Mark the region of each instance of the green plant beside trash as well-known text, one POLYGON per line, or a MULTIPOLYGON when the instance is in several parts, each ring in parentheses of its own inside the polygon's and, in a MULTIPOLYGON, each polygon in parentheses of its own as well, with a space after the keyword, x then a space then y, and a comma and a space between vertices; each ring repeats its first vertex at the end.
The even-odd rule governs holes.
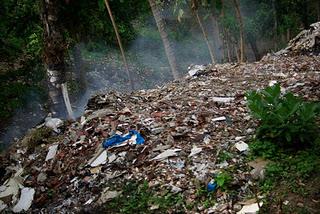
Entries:
MULTIPOLYGON (((309 102, 295 96, 291 93, 282 94, 280 86, 281 85, 277 84, 260 91, 252 91, 246 94, 248 106, 253 117, 259 120, 259 125, 257 129, 256 136, 250 144, 251 159, 257 157, 262 157, 272 161, 267 165, 264 180, 260 180, 260 191, 270 194, 270 200, 264 205, 273 204, 272 200, 277 201, 285 199, 281 191, 290 192, 302 198, 310 196, 314 193, 306 186, 301 183, 310 183, 313 179, 319 175, 320 167, 320 152, 319 119, 320 107, 319 102, 309 102)), ((296 204, 293 203, 291 209, 297 210, 296 204)))
POLYGON ((219 173, 215 179, 215 183, 216 182, 218 187, 221 188, 222 191, 226 191, 228 188, 232 180, 232 177, 226 172, 221 172, 223 173, 219 173))
POLYGON ((319 103, 303 101, 301 98, 295 96, 291 93, 281 94, 281 89, 279 84, 277 84, 260 91, 250 91, 246 96, 248 102, 248 106, 253 116, 261 122, 257 130, 256 138, 261 141, 267 141, 278 145, 284 148, 299 148, 306 147, 314 142, 319 136, 319 129, 316 120, 317 115, 319 115, 320 107, 319 103))

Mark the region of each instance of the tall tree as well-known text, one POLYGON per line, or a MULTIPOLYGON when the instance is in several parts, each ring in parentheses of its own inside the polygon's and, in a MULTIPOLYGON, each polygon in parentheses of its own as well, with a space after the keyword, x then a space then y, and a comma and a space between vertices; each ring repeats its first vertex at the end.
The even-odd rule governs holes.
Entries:
POLYGON ((64 60, 66 47, 66 43, 63 34, 63 29, 61 25, 61 21, 59 18, 61 6, 61 0, 42 0, 42 20, 44 28, 44 63, 47 71, 48 81, 49 95, 51 103, 51 111, 54 117, 64 117, 66 112, 62 91, 62 85, 65 81, 65 65, 64 60))
POLYGON ((163 19, 158 5, 156 0, 148 0, 157 26, 163 43, 166 55, 168 59, 172 74, 175 80, 179 78, 179 75, 176 60, 172 46, 168 37, 168 34, 165 29, 165 24, 163 19))
POLYGON ((240 40, 240 63, 243 63, 244 61, 245 53, 244 47, 245 43, 244 38, 244 28, 242 16, 241 14, 239 0, 233 0, 234 6, 235 6, 236 14, 237 19, 239 24, 240 40))

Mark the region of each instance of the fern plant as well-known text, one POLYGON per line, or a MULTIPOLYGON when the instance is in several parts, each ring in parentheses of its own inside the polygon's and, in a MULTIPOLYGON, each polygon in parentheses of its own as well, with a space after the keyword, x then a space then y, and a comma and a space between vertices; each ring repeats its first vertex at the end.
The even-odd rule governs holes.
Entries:
POLYGON ((319 103, 303 101, 301 98, 295 96, 291 93, 281 94, 281 89, 279 84, 277 84, 260 91, 252 91, 246 94, 249 109, 254 117, 260 121, 260 125, 257 130, 256 137, 260 140, 269 141, 285 147, 300 147, 312 143, 319 135, 318 125, 315 118, 318 116, 320 107, 319 103))

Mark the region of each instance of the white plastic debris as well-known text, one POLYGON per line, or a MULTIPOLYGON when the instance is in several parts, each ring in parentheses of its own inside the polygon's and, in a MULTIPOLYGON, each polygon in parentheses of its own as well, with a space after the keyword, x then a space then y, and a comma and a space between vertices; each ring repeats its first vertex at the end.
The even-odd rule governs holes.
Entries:
POLYGON ((271 87, 272 86, 276 85, 277 83, 277 81, 275 80, 271 80, 268 85, 271 87))
POLYGON ((47 154, 45 161, 46 161, 50 160, 54 158, 57 152, 58 146, 58 144, 56 144, 51 146, 50 145, 49 150, 47 154))
POLYGON ((91 161, 90 166, 93 167, 100 166, 98 165, 105 164, 107 161, 107 151, 105 150, 103 151, 101 151, 103 152, 96 157, 96 158, 91 161))
POLYGON ((239 141, 243 139, 244 138, 246 137, 243 136, 237 136, 239 137, 235 137, 235 141, 239 141))
POLYGON ((21 194, 20 198, 18 202, 13 208, 13 212, 18 213, 18 212, 27 211, 30 207, 32 203, 34 197, 35 191, 33 188, 30 188, 26 187, 21 190, 21 194))
POLYGON ((7 208, 7 206, 4 202, 0 200, 0 212, 7 208))
POLYGON ((248 150, 249 147, 248 144, 244 143, 246 142, 241 141, 239 143, 238 141, 235 145, 236 148, 241 152, 248 150))
POLYGON ((158 160, 160 161, 165 159, 169 157, 176 156, 177 156, 177 153, 175 153, 181 151, 181 149, 169 149, 165 151, 155 157, 156 158, 150 159, 153 160, 158 160))
POLYGON ((183 190, 179 187, 172 185, 171 186, 171 192, 174 193, 178 193, 182 191, 183 190))
POLYGON ((207 68, 203 65, 192 65, 194 66, 189 66, 188 70, 189 68, 189 71, 188 72, 190 76, 193 76, 197 74, 198 72, 203 71, 207 68))
POLYGON ((121 193, 122 192, 114 191, 104 191, 101 195, 100 199, 99 200, 100 203, 104 203, 114 198, 118 197, 121 193))
POLYGON ((203 142, 206 144, 209 144, 211 140, 211 136, 210 135, 206 135, 204 138, 203 142))
POLYGON ((108 156, 108 163, 111 163, 117 159, 117 156, 114 154, 112 154, 108 156))
POLYGON ((1 186, 0 187, 0 200, 9 196, 12 196, 12 198, 11 202, 14 203, 17 201, 17 197, 19 192, 19 188, 23 188, 22 182, 23 184, 23 180, 21 176, 23 172, 23 168, 20 168, 14 175, 14 176, 9 179, 1 186))
POLYGON ((47 117, 45 120, 45 126, 52 129, 56 132, 59 133, 58 127, 59 129, 62 125, 63 127, 63 121, 61 119, 57 118, 47 117))
POLYGON ((219 117, 212 119, 212 123, 213 122, 225 121, 226 119, 226 117, 224 116, 220 117, 219 117))
POLYGON ((92 198, 90 199, 84 203, 84 205, 88 205, 92 203, 94 200, 94 198, 92 198))
POLYGON ((223 162, 218 164, 216 164, 217 169, 218 168, 225 168, 229 166, 229 163, 226 161, 223 162))
POLYGON ((224 103, 228 103, 234 101, 235 98, 231 97, 213 97, 213 101, 215 102, 224 103))
POLYGON ((244 205, 240 211, 236 213, 239 214, 254 214, 258 212, 259 210, 259 206, 261 207, 263 204, 261 201, 258 206, 258 203, 256 203, 248 205, 244 205))
POLYGON ((198 154, 202 151, 202 148, 199 148, 195 146, 194 145, 189 156, 190 157, 194 156, 198 154))

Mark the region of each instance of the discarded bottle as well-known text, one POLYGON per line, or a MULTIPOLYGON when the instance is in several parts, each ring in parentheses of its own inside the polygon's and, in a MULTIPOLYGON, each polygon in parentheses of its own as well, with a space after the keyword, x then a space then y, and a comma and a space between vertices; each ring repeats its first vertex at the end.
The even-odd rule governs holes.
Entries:
POLYGON ((212 192, 216 190, 217 188, 217 183, 214 181, 210 181, 207 185, 207 190, 208 192, 212 192))

